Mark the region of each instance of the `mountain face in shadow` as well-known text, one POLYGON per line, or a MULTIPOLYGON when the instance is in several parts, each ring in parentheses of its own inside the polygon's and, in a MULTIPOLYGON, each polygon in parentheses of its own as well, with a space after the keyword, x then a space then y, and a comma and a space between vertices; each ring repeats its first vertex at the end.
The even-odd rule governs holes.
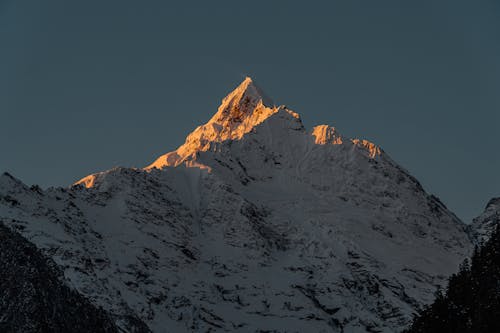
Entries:
POLYGON ((62 283, 62 272, 53 261, 45 257, 35 246, 19 235, 0 224, 0 327, 0 331, 5 333, 26 332, 79 332, 84 333, 99 332, 114 333, 118 331, 113 321, 103 310, 95 306, 85 298, 62 283))

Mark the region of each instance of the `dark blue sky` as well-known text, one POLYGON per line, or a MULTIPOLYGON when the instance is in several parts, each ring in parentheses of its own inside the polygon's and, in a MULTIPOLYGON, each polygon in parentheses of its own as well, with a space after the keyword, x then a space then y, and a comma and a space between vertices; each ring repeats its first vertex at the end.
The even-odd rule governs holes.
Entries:
POLYGON ((67 185, 87 174, 120 165, 140 167, 150 163, 159 155, 176 148, 190 131, 210 118, 222 98, 247 75, 251 75, 276 103, 286 105, 302 115, 306 127, 326 123, 337 127, 345 136, 367 138, 380 145, 397 161, 421 181, 427 190, 437 195, 465 221, 479 214, 490 197, 500 194, 500 2, 496 1, 216 1, 18 1, 0 0, 0 170, 7 170, 28 184, 67 185))

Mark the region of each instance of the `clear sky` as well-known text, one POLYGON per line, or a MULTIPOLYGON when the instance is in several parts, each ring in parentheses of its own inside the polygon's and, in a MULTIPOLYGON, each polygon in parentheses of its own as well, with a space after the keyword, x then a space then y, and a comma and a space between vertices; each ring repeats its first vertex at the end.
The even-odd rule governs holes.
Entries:
POLYGON ((427 191, 435 194, 466 222, 480 213, 489 198, 500 195, 500 2, 495 0, 446 1, 133 1, 0 0, 0 170, 9 172, 29 184, 66 186, 90 173, 118 166, 140 167, 149 164, 158 156, 177 147, 191 130, 209 119, 224 96, 248 74, 278 103, 285 104, 301 115, 307 128, 323 123, 335 126, 345 136, 365 138, 378 144, 422 182, 427 191))

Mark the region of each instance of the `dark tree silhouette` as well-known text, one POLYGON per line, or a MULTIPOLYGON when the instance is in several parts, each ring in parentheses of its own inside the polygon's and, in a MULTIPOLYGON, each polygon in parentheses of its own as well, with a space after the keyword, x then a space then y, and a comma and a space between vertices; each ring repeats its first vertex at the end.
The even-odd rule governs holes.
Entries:
POLYGON ((458 273, 450 277, 447 289, 443 292, 437 292, 435 301, 416 316, 411 326, 405 333, 453 333, 500 332, 500 229, 498 225, 488 241, 475 249, 470 264, 467 258, 462 264, 458 273))

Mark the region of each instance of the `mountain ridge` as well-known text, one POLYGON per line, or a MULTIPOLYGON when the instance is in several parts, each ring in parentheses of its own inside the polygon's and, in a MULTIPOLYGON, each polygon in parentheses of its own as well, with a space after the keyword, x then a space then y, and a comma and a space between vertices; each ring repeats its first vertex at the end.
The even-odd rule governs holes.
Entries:
MULTIPOLYGON (((250 77, 246 77, 244 81, 224 98, 216 113, 210 119, 207 123, 198 127, 188 135, 184 143, 175 150, 158 157, 154 162, 143 169, 150 170, 154 168, 175 167, 181 164, 203 168, 210 170, 210 167, 196 162, 193 156, 211 149, 218 143, 228 140, 238 140, 273 118, 280 118, 283 122, 274 126, 271 130, 278 131, 284 127, 307 133, 313 140, 315 144, 325 144, 352 145, 368 152, 369 158, 374 158, 383 152, 381 148, 365 139, 348 139, 340 135, 336 129, 328 125, 322 125, 314 126, 309 133, 302 123, 300 115, 284 106, 275 106, 271 99, 254 82, 250 77)), ((83 184, 88 187, 93 185, 92 174, 78 181, 74 184, 83 184)), ((275 135, 282 135, 282 132, 275 135)))
POLYGON ((269 107, 251 80, 247 79, 224 100, 216 113, 206 124, 194 130, 177 150, 161 156, 146 168, 117 168, 87 176, 68 188, 52 188, 45 191, 16 182, 8 176, 0 176, 0 219, 51 256, 64 270, 67 283, 111 314, 120 328, 126 332, 133 331, 124 319, 134 315, 154 332, 163 332, 166 327, 179 332, 196 330, 239 331, 396 332, 408 324, 414 312, 433 300, 434 292, 470 253, 474 246, 465 225, 434 196, 426 193, 418 181, 394 161, 380 148, 369 141, 345 138, 333 127, 322 124, 306 131, 298 114, 284 107, 269 107), (244 103, 247 89, 250 100, 244 103))

